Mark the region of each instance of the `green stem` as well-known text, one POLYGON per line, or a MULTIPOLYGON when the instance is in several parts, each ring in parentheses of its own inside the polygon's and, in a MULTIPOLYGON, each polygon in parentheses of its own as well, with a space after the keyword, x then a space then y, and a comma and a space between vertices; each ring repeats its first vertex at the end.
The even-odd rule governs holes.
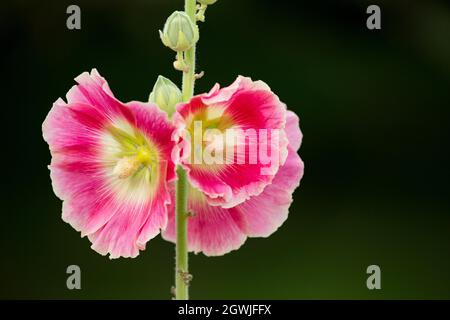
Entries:
POLYGON ((187 278, 188 272, 188 259, 187 236, 187 219, 188 217, 186 207, 187 209, 187 185, 186 172, 179 166, 177 169, 177 173, 178 177, 176 193, 176 271, 175 275, 176 295, 176 300, 185 300, 189 299, 187 278))
MULTIPOLYGON (((178 178, 176 192, 176 259, 175 282, 176 286, 175 297, 178 300, 185 300, 189 299, 189 289, 188 291, 190 276, 188 270, 187 226, 188 215, 187 212, 187 199, 188 183, 185 171, 179 166, 177 169, 177 174, 178 178)), ((183 72, 183 81, 182 88, 183 100, 186 102, 192 98, 194 92, 195 76, 195 54, 196 50, 195 45, 185 53, 185 61, 189 68, 188 72, 183 72)), ((195 24, 196 22, 196 0, 185 0, 185 11, 195 24)))
MULTIPOLYGON (((185 102, 189 101, 192 97, 194 93, 195 76, 195 65, 196 47, 195 44, 192 48, 185 53, 185 61, 189 68, 188 72, 183 72, 183 82, 182 87, 183 99, 185 102)), ((196 24, 196 0, 185 0, 185 10, 186 14, 190 17, 194 24, 196 24)))

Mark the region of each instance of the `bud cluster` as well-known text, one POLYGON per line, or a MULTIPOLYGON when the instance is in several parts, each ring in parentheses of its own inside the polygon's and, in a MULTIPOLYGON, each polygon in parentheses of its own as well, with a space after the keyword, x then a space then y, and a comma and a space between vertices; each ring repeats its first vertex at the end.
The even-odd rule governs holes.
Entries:
MULTIPOLYGON (((205 21, 205 12, 208 6, 217 2, 217 0, 197 0, 197 10, 194 17, 189 16, 185 11, 174 11, 167 19, 162 30, 159 31, 160 37, 164 45, 176 52, 176 59, 173 64, 174 69, 187 73, 194 70, 193 66, 186 62, 186 56, 188 51, 195 46, 199 39, 199 33, 197 21, 205 21)), ((176 105, 182 101, 182 93, 178 87, 171 81, 165 77, 159 76, 149 97, 149 102, 155 103, 170 116, 174 113, 176 105)), ((203 76, 203 72, 194 75, 194 79, 198 79, 203 76)))

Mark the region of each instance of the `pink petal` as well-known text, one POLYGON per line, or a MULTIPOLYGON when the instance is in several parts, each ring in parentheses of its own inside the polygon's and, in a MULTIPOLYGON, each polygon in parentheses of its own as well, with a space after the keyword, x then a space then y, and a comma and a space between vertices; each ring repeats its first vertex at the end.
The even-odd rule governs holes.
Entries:
POLYGON ((103 114, 113 119, 116 117, 124 117, 131 122, 133 118, 126 106, 114 97, 105 79, 100 75, 96 69, 92 69, 91 73, 84 72, 75 79, 78 84, 72 87, 69 91, 66 96, 69 104, 78 103, 94 106, 103 114))
POLYGON ((292 195, 294 191, 298 186, 303 175, 304 165, 297 153, 289 147, 289 154, 286 162, 280 169, 272 183, 268 185, 262 194, 252 198, 238 207, 242 217, 245 221, 245 233, 250 237, 268 237, 280 227, 288 217, 289 208, 293 200, 292 195))
POLYGON ((135 257, 139 254, 139 250, 144 250, 148 241, 158 235, 161 228, 165 228, 167 224, 167 212, 166 207, 171 201, 169 193, 163 189, 156 192, 153 196, 153 201, 149 201, 144 204, 137 203, 133 204, 110 202, 102 203, 101 210, 105 212, 109 211, 113 212, 112 216, 107 223, 95 232, 88 236, 94 250, 104 255, 110 253, 110 259, 121 257, 135 257))
MULTIPOLYGON (((248 237, 267 237, 277 230, 288 217, 289 207, 292 202, 292 194, 298 186, 303 174, 304 165, 300 158, 293 149, 289 146, 289 154, 285 164, 281 167, 270 185, 259 195, 254 197, 235 207, 226 209, 216 206, 211 206, 200 192, 190 189, 189 210, 196 215, 188 220, 188 251, 201 252, 208 256, 216 256, 225 254, 240 247, 248 237)), ((163 238, 169 241, 175 242, 175 221, 173 205, 169 211, 168 227, 162 233, 163 238)))
POLYGON ((300 129, 298 116, 293 112, 288 110, 287 113, 286 122, 286 126, 285 130, 288 138, 290 147, 296 151, 298 151, 301 145, 302 141, 303 135, 300 129))

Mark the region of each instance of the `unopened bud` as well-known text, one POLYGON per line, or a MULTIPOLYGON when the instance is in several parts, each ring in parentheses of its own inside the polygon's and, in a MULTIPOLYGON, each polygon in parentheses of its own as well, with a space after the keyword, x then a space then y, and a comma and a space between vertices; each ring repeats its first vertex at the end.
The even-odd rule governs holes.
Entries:
POLYGON ((149 101, 157 104, 160 109, 164 111, 171 117, 175 110, 176 105, 182 101, 182 93, 178 87, 170 80, 160 75, 157 80, 149 97, 149 101))
POLYGON ((195 45, 199 38, 199 34, 197 26, 192 22, 188 15, 184 12, 176 11, 170 15, 165 24, 163 31, 160 31, 160 36, 163 43, 166 46, 177 52, 181 52, 189 50, 191 47, 195 45))

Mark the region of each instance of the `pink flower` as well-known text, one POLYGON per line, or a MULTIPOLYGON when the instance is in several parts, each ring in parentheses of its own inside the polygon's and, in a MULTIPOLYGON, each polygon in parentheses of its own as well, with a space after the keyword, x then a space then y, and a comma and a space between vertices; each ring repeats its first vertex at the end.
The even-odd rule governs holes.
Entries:
MULTIPOLYGON (((286 108, 263 82, 253 82, 248 78, 239 77, 231 86, 221 89, 216 85, 209 94, 194 97, 189 103, 180 105, 173 118, 183 145, 181 159, 181 163, 187 171, 190 183, 188 209, 192 215, 188 221, 188 251, 201 252, 209 256, 222 255, 240 247, 248 237, 267 237, 277 230, 287 218, 293 192, 298 186, 303 175, 304 165, 297 153, 302 140, 298 117, 286 108), (269 151, 279 155, 279 161, 276 165, 257 163, 250 164, 248 160, 251 155, 252 145, 257 144, 261 149, 261 141, 250 139, 245 142, 245 154, 239 155, 235 144, 231 150, 235 150, 234 159, 244 156, 247 162, 241 164, 231 163, 208 165, 204 163, 198 164, 194 163, 196 144, 192 136, 194 121, 201 121, 203 130, 209 127, 217 128, 223 131, 230 128, 253 129, 273 129, 279 131, 279 139, 275 145, 269 144, 269 151), (263 171, 266 167, 271 167, 269 171, 263 171)), ((161 233, 166 240, 175 242, 175 216, 173 205, 169 211, 168 227, 161 233)), ((201 148, 206 149, 209 144, 202 144, 201 148)))
POLYGON ((182 150, 181 163, 188 173, 189 180, 192 185, 203 193, 210 204, 225 207, 232 207, 247 200, 252 196, 258 195, 271 183, 279 168, 287 158, 287 141, 284 129, 286 122, 286 107, 270 89, 266 84, 260 81, 253 82, 250 78, 240 77, 229 87, 220 89, 218 83, 208 94, 196 96, 187 103, 179 105, 173 117, 173 121, 186 147, 182 150), (204 156, 209 147, 202 148, 200 137, 214 136, 214 131, 218 131, 217 135, 222 142, 217 142, 220 151, 214 150, 217 162, 208 163, 204 156), (256 142, 262 135, 262 129, 267 134, 266 150, 262 150, 260 141, 256 142), (269 162, 258 161, 262 151, 276 160, 269 162), (232 132, 229 136, 235 142, 227 145, 227 132, 232 132), (231 146, 231 156, 224 150, 231 146), (252 147, 259 147, 259 151, 252 147))
POLYGON ((167 225, 167 207, 171 201, 167 183, 175 179, 175 167, 170 155, 174 144, 170 139, 174 128, 168 120, 166 114, 162 112, 153 104, 137 102, 123 103, 116 99, 109 88, 107 83, 94 68, 91 73, 83 73, 75 79, 78 83, 67 94, 67 104, 61 98, 55 102, 43 125, 43 134, 50 147, 52 158, 50 166, 53 188, 57 196, 63 200, 63 209, 62 218, 80 232, 82 237, 87 236, 92 243, 92 248, 103 255, 110 254, 110 258, 125 257, 136 257, 140 250, 145 249, 146 243, 160 232, 167 225))

